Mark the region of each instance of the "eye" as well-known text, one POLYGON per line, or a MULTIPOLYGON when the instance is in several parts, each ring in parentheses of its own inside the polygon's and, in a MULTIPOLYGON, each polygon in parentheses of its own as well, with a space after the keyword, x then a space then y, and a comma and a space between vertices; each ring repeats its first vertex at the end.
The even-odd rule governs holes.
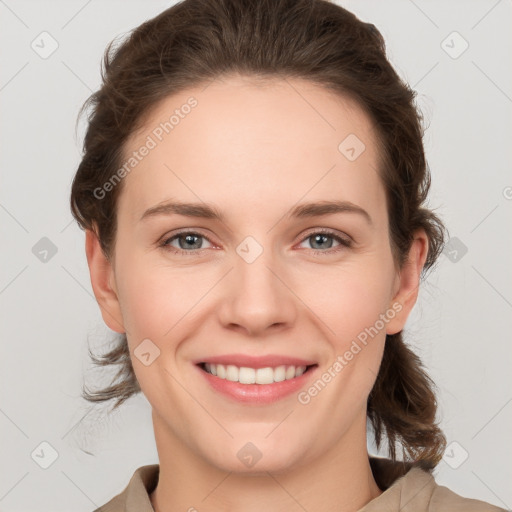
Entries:
POLYGON ((185 232, 187 231, 176 234, 166 240, 160 245, 164 248, 176 253, 185 254, 185 253, 190 254, 208 247, 203 247, 203 239, 211 243, 205 236, 195 232, 185 232), (178 246, 172 244, 176 242, 178 246))
POLYGON ((301 243, 308 242, 312 245, 312 250, 318 253, 325 253, 330 254, 352 246, 352 242, 348 237, 344 238, 329 230, 320 230, 311 233, 306 236, 301 243), (333 240, 337 242, 338 246, 333 249, 333 240))
MULTIPOLYGON (((195 255, 203 249, 214 247, 211 242, 206 236, 199 233, 190 231, 183 231, 164 240, 160 245, 163 248, 177 254, 195 255), (205 239, 210 246, 205 247, 204 244, 205 239)), ((320 230, 309 233, 302 241, 301 244, 309 241, 311 248, 315 253, 321 254, 331 254, 352 246, 352 239, 342 237, 329 230, 320 230), (339 245, 333 247, 333 240, 339 245)))

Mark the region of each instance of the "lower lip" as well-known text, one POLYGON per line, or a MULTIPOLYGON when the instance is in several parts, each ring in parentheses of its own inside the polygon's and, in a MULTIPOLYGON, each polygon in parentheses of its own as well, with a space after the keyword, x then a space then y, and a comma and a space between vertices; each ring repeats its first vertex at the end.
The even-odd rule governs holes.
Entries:
POLYGON ((260 404, 267 404, 275 402, 299 391, 306 383, 315 371, 317 366, 310 367, 305 373, 298 377, 270 384, 242 384, 217 377, 209 373, 197 366, 199 371, 210 385, 217 391, 225 395, 238 402, 260 404))

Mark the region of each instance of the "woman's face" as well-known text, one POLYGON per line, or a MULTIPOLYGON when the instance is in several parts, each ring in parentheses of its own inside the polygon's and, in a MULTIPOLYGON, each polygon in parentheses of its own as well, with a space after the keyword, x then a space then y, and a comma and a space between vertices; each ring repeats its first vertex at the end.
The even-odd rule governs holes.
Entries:
POLYGON ((366 402, 379 370, 386 334, 400 331, 412 306, 419 265, 406 282, 396 273, 390 247, 385 191, 378 174, 379 160, 374 132, 368 118, 354 103, 308 82, 293 79, 259 83, 251 79, 234 76, 166 98, 125 145, 126 164, 118 207, 118 226, 114 259, 107 270, 112 291, 98 299, 106 322, 115 331, 126 332, 136 378, 152 407, 157 443, 181 450, 226 471, 276 471, 309 463, 323 454, 348 453, 366 442, 366 402), (205 361, 216 376, 206 372, 205 361))

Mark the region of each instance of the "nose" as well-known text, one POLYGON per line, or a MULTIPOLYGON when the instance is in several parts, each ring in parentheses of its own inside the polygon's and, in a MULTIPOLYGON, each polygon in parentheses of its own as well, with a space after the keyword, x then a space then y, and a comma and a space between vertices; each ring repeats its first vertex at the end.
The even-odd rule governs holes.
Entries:
POLYGON ((267 331, 274 333, 277 329, 284 330, 290 327, 295 321, 297 314, 297 299, 290 288, 290 274, 284 266, 278 263, 277 259, 273 258, 270 250, 264 250, 262 254, 254 261, 250 263, 237 255, 234 260, 234 267, 224 281, 223 299, 218 309, 218 314, 220 321, 225 328, 239 331, 251 336, 264 335, 267 331))

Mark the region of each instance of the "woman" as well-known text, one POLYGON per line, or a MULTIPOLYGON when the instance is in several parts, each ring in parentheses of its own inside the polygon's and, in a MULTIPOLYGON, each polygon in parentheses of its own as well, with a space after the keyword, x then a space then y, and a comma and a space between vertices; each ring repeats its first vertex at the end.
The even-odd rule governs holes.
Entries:
POLYGON ((120 334, 118 346, 95 362, 119 367, 120 380, 104 390, 83 394, 90 401, 116 400, 116 407, 141 390, 150 402, 159 463, 137 469, 126 489, 98 511, 246 510, 375 511, 501 510, 481 501, 464 498, 437 484, 431 473, 442 458, 446 440, 436 421, 435 387, 415 355, 404 343, 401 332, 416 300, 421 277, 435 262, 444 244, 444 224, 425 204, 430 182, 423 149, 420 117, 414 106, 414 92, 400 80, 386 58, 383 39, 378 30, 337 5, 321 0, 185 0, 138 27, 117 50, 107 49, 102 88, 88 100, 92 109, 84 145, 85 154, 73 181, 71 205, 74 216, 86 233, 86 250, 93 289, 106 324, 120 334), (367 419, 378 446, 388 445, 389 459, 368 456, 367 419))

